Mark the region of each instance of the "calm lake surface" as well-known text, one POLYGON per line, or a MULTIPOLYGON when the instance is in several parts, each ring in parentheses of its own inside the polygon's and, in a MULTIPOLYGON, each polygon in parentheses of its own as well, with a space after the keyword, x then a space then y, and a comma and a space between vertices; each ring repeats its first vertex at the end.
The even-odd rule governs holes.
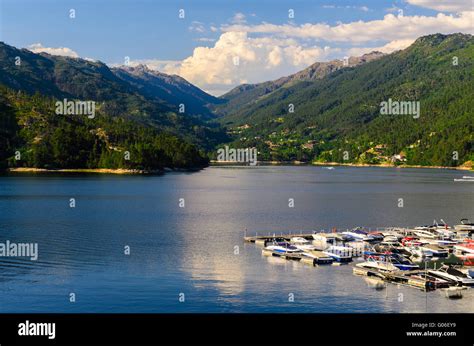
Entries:
POLYGON ((265 166, 261 167, 212 167, 196 173, 170 173, 160 176, 59 175, 0 175, 0 242, 37 242, 39 249, 39 260, 0 257, 0 312, 455 312, 474 312, 474 297, 450 301, 439 291, 427 293, 413 289, 391 285, 380 291, 370 288, 364 278, 352 275, 352 265, 313 268, 300 263, 261 256, 261 248, 243 242, 244 230, 250 235, 256 231, 263 233, 293 230, 314 230, 363 226, 416 226, 442 218, 449 224, 454 224, 464 217, 474 218, 474 183, 452 181, 470 172, 448 170, 340 167, 330 170, 323 167, 265 166), (295 208, 288 208, 289 197, 295 200, 295 208), (76 293, 76 303, 69 302, 70 293, 76 293), (70 208, 70 198, 76 198, 76 208, 70 208), (179 198, 184 198, 185 208, 179 208, 179 198), (124 246, 130 246, 130 255, 124 255, 124 246), (404 208, 397 207, 399 198, 403 198, 404 208), (294 302, 289 301, 289 294, 294 294, 294 302), (184 292, 184 303, 178 300, 184 292), (240 254, 234 254, 237 245, 240 254))

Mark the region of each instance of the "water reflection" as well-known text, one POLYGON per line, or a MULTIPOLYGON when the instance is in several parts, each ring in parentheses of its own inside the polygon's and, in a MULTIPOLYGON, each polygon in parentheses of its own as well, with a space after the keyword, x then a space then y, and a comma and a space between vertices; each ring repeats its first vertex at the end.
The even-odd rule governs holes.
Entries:
POLYGON ((389 283, 383 290, 352 273, 352 265, 311 267, 302 263, 264 256, 255 244, 243 244, 244 229, 250 233, 260 230, 275 232, 302 229, 351 228, 356 225, 377 226, 413 226, 443 217, 450 224, 474 213, 474 185, 454 184, 452 179, 464 173, 455 171, 336 167, 333 171, 315 167, 219 167, 192 174, 168 174, 158 177, 61 176, 57 177, 0 177, 0 240, 38 242, 40 254, 37 263, 16 259, 0 258, 0 311, 73 312, 416 312, 473 312, 473 299, 469 294, 459 300, 449 299, 439 291, 427 293, 389 283), (80 292, 81 302, 72 308, 65 298, 71 289, 80 292), (178 292, 187 292, 186 304, 178 304, 178 292), (67 204, 72 195, 77 199, 77 207, 72 210, 67 204), (405 208, 396 207, 399 196, 404 198, 405 208), (295 208, 288 208, 288 198, 295 198, 295 208), (131 255, 124 255, 124 245, 131 246, 131 255), (180 198, 186 200, 184 209, 177 206, 180 198))

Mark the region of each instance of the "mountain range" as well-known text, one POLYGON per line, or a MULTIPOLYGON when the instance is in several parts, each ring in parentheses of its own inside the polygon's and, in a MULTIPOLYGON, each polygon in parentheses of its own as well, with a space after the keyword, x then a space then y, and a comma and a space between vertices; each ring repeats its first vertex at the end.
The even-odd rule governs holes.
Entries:
POLYGON ((342 60, 334 60, 327 62, 317 62, 308 67, 303 70, 291 75, 279 78, 277 80, 254 84, 243 84, 233 89, 220 97, 224 102, 218 103, 214 103, 212 108, 217 115, 222 115, 235 114, 244 108, 256 103, 261 99, 281 88, 287 88, 299 82, 312 82, 322 79, 331 73, 345 67, 350 67, 357 66, 362 64, 382 57, 384 54, 378 51, 374 51, 368 54, 365 54, 359 57, 348 57, 346 61, 342 60))
MULTIPOLYGON (((327 74, 319 74, 320 78, 302 78, 286 77, 289 82, 281 84, 281 80, 236 88, 222 97, 233 106, 225 109, 219 121, 230 130, 237 146, 257 146, 262 160, 286 161, 298 160, 307 161, 380 164, 389 163, 421 165, 459 166, 474 159, 474 110, 474 39, 472 35, 462 34, 435 34, 418 38, 409 48, 386 55, 374 53, 362 63, 334 68, 327 74), (419 118, 406 114, 381 114, 381 104, 390 100, 401 102, 419 102, 421 114, 419 118)), ((225 103, 215 108, 229 107, 225 103)), ((308 76, 312 74, 303 73, 298 75, 308 76)))
POLYGON ((457 166, 473 159, 473 74, 474 40, 472 35, 458 34, 447 35, 435 34, 420 38, 408 48, 389 54, 374 52, 359 57, 315 63, 302 71, 273 81, 240 85, 220 97, 211 96, 181 77, 152 70, 143 65, 110 67, 100 61, 32 53, 0 42, 0 161, 5 166, 25 166, 55 168, 89 167, 161 169, 165 167, 189 167, 207 165, 207 157, 213 158, 217 147, 225 143, 238 147, 258 147, 259 160, 339 162, 380 164, 389 162, 423 165, 457 166), (54 112, 54 102, 61 99, 95 101, 98 117, 57 116, 54 112), (389 100, 404 102, 419 102, 421 114, 419 118, 404 114, 381 114, 380 104, 389 100), (13 159, 16 151, 24 154, 21 160, 13 159), (123 160, 126 152, 131 152, 131 159, 123 160))
POLYGON ((43 53, 37 54, 0 43, 0 106, 3 110, 0 120, 2 127, 0 134, 0 161, 3 166, 29 166, 43 168, 78 168, 99 166, 105 168, 134 168, 161 169, 165 166, 176 167, 208 164, 205 152, 221 142, 227 140, 227 135, 218 124, 205 120, 209 113, 198 112, 207 102, 220 102, 178 76, 167 76, 137 68, 110 68, 102 62, 61 56, 55 56, 43 53), (57 100, 94 101, 98 115, 92 119, 85 117, 55 114, 55 104, 57 100), (128 147, 133 148, 130 161, 123 159, 128 147), (17 151, 23 153, 22 160, 13 160, 13 154, 17 151), (182 102, 186 106, 181 113, 179 107, 182 102))

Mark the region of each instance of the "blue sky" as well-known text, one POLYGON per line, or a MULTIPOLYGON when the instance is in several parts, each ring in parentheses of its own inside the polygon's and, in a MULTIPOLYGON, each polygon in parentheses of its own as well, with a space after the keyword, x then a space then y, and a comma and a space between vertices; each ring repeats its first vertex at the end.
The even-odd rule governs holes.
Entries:
POLYGON ((327 60, 368 51, 372 48, 380 48, 392 42, 391 46, 382 49, 401 48, 419 35, 433 32, 437 26, 431 19, 440 21, 440 31, 469 31, 466 27, 467 0, 460 1, 402 0, 391 1, 377 0, 343 0, 339 1, 299 0, 286 1, 280 0, 193 0, 189 1, 113 0, 84 0, 80 1, 56 0, 0 0, 0 40, 15 46, 100 60, 110 64, 122 64, 126 55, 131 58, 133 64, 146 63, 151 67, 169 73, 177 73, 210 92, 219 94, 242 82, 256 82, 274 78, 297 71, 318 60, 327 60), (404 27, 418 23, 415 19, 408 24, 407 19, 421 17, 425 23, 410 36, 407 30, 397 35, 397 24, 404 27), (381 29, 375 35, 359 38, 377 25, 388 25, 388 33, 381 29), (358 22, 374 24, 359 29, 360 33, 351 28, 337 27, 346 23, 356 28, 358 22), (229 66, 233 56, 240 56, 239 70, 229 66), (185 9, 185 19, 179 19, 179 9, 185 9), (399 9, 403 10, 404 21, 398 19, 399 9), (70 9, 75 9, 75 18, 69 18, 70 9), (289 8, 294 10, 294 18, 289 18, 289 8), (459 20, 452 25, 450 17, 459 20), (436 19, 440 12, 446 17, 436 19), (350 37, 343 38, 345 29, 350 37), (401 23, 391 25, 392 19, 401 23), (307 29, 305 25, 317 25, 307 29), (214 45, 223 46, 213 50, 214 45), (385 23, 377 23, 385 18, 385 23), (330 28, 319 27, 326 25, 330 28))

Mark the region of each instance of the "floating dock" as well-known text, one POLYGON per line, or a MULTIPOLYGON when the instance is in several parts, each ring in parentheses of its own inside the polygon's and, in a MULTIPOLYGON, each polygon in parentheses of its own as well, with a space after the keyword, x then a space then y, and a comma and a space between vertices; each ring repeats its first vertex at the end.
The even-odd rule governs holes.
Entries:
MULTIPOLYGON (((353 242, 348 242, 342 238, 344 234, 334 230, 330 232, 320 231, 292 231, 284 233, 270 232, 258 232, 252 236, 248 236, 245 230, 244 242, 253 243, 262 247, 262 254, 265 256, 273 256, 282 258, 287 260, 296 261, 316 267, 322 264, 326 264, 341 265, 332 257, 328 256, 327 252, 322 251, 328 247, 321 246, 321 242, 333 249, 339 247, 350 249, 351 256, 350 260, 355 257, 362 258, 366 250, 366 243, 362 240, 357 240, 353 242), (297 244, 297 240, 291 238, 303 238, 313 245, 313 250, 290 251, 286 251, 273 247, 267 247, 268 245, 281 242, 297 244), (327 238, 328 242, 326 243, 323 238, 327 238)), ((392 283, 398 285, 402 285, 425 291, 432 291, 438 289, 447 289, 457 285, 449 280, 442 280, 431 275, 426 269, 386 271, 370 267, 353 266, 353 274, 360 276, 372 277, 385 283, 392 283)), ((387 227, 385 228, 379 228, 369 233, 377 233, 386 232, 389 234, 383 236, 393 236, 394 232, 404 236, 411 235, 412 230, 399 227, 387 227)), ((299 240, 301 245, 306 243, 303 240, 299 240)), ((453 288, 453 297, 457 293, 453 288)))
POLYGON ((385 281, 397 284, 408 286, 426 291, 430 291, 434 290, 438 288, 446 288, 450 285, 446 283, 444 284, 436 283, 431 280, 421 277, 417 277, 417 275, 423 276, 427 273, 423 270, 398 271, 394 272, 384 272, 374 269, 364 268, 358 267, 354 267, 352 272, 356 275, 365 276, 369 276, 377 277, 385 281))

